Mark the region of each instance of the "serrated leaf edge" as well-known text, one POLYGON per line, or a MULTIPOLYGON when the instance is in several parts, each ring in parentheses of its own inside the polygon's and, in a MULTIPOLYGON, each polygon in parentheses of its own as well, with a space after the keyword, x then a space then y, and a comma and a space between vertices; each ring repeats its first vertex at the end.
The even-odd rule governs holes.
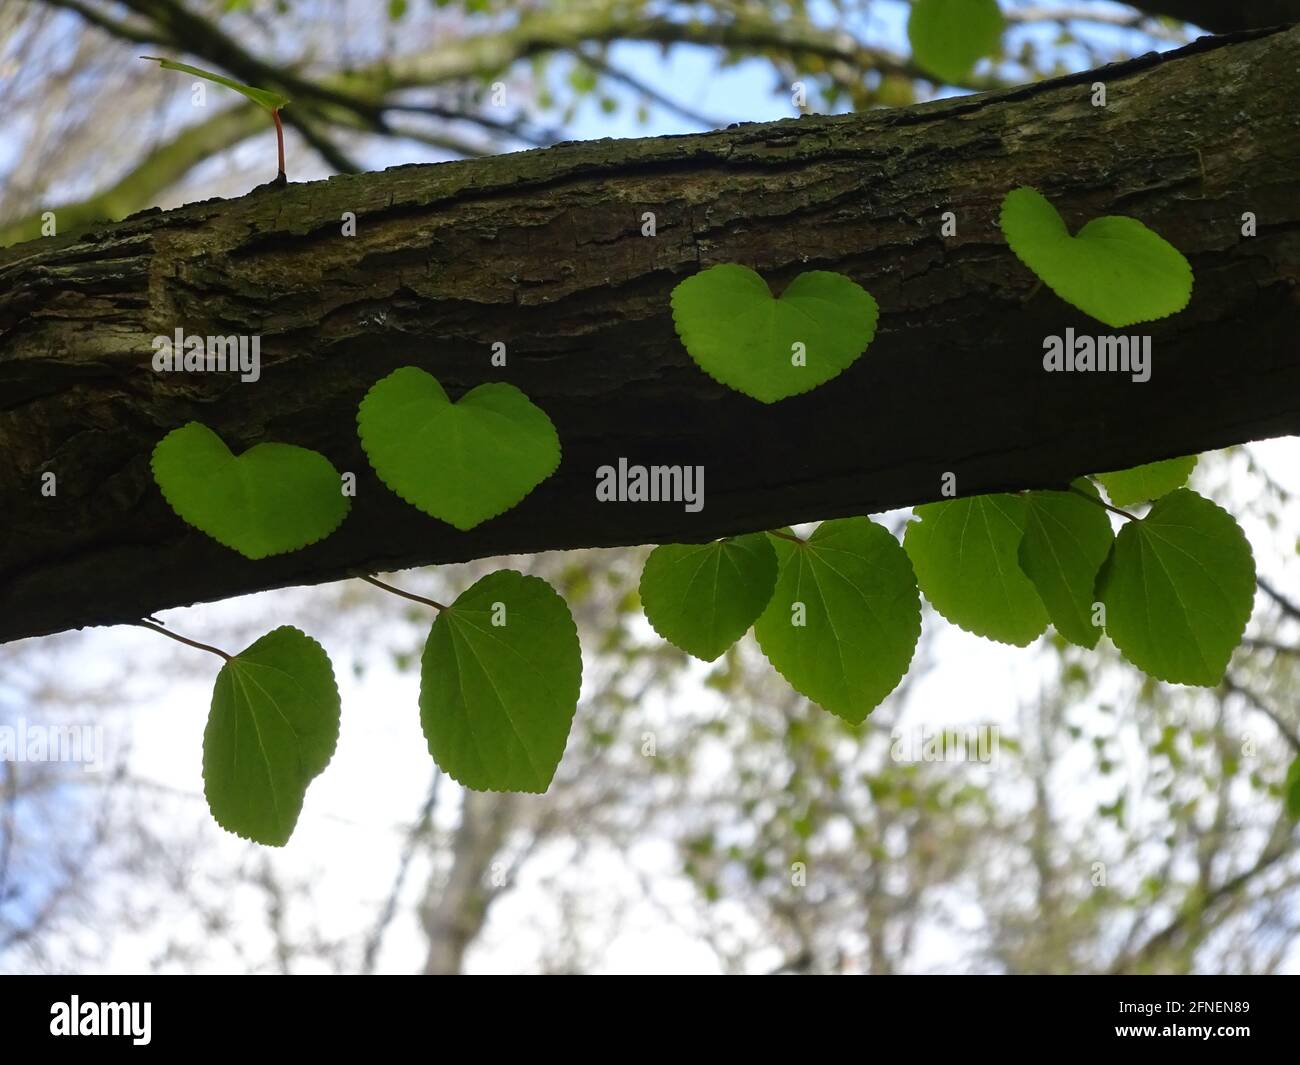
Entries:
MULTIPOLYGON (((282 550, 259 553, 249 553, 233 543, 193 523, 181 513, 168 490, 159 479, 156 464, 158 450, 168 438, 192 424, 200 425, 222 438, 204 423, 192 420, 171 430, 160 439, 151 453, 150 464, 151 476, 168 506, 183 523, 244 558, 254 561, 302 550, 326 539, 338 529, 350 514, 352 500, 340 492, 344 502, 342 513, 336 522, 322 533, 299 544, 282 550)), ((339 476, 337 469, 327 456, 312 449, 277 441, 262 441, 261 443, 278 443, 320 456, 334 470, 335 476, 339 476)), ((252 447, 237 455, 231 454, 231 462, 238 462, 252 447)), ((228 451, 230 446, 222 439, 228 451)))
MULTIPOLYGON (((1147 675, 1164 683, 1175 684, 1190 687, 1213 688, 1222 682, 1222 677, 1216 681, 1206 683, 1178 680, 1146 668, 1132 659, 1127 651, 1116 643, 1110 633, 1107 625, 1107 635, 1125 661, 1147 675)), ((1186 492, 1199 498, 1225 515, 1231 522, 1235 531, 1235 535, 1245 547, 1251 563, 1252 574, 1258 574, 1252 547, 1240 525, 1231 514, 1212 500, 1184 487, 1162 496, 1162 500, 1177 492, 1186 492)), ((1236 640, 1225 665, 1225 672, 1232 655, 1240 644, 1254 610, 1254 602, 1252 597, 1251 608, 1242 622, 1236 636, 1236 640)), ((1095 587, 1099 593, 1102 575, 1111 562, 1111 555, 1099 573, 1095 587)), ((1114 543, 1120 542, 1118 533, 1114 543)), ((1146 518, 1136 520, 1140 523, 1146 518)), ((1109 621, 1109 610, 1107 616, 1109 621)))
MULTIPOLYGON (((1038 591, 1032 580, 1020 567, 1018 554, 1019 548, 1019 542, 1016 549, 1017 553, 1015 561, 1016 567, 1030 584, 1042 607, 1046 619, 1042 629, 1026 642, 1020 643, 976 631, 965 624, 950 617, 936 604, 929 597, 920 587, 918 577, 918 589, 925 602, 929 603, 932 609, 948 622, 965 632, 980 639, 986 639, 1007 646, 1025 648, 1030 646, 1042 637, 1051 623, 1050 617, 1038 591)), ((913 513, 914 520, 909 519, 906 526, 919 525, 925 520, 920 516, 915 514, 915 509, 913 513)), ((951 500, 940 500, 946 502, 953 501, 958 498, 967 499, 980 498, 976 496, 955 497, 951 500)), ((905 528, 902 544, 906 550, 906 530, 905 528)), ((913 569, 915 574, 915 563, 913 569)))
MULTIPOLYGON (((701 654, 684 646, 660 629, 645 607, 644 583, 645 571, 649 564, 648 556, 638 583, 638 593, 642 606, 642 614, 655 633, 662 639, 684 653, 700 661, 707 663, 715 662, 748 633, 766 608, 766 603, 746 628, 733 641, 712 657, 705 657, 701 654)), ((699 545, 681 544, 657 545, 656 549, 665 546, 693 546, 708 547, 726 540, 734 540, 740 537, 727 537, 699 545)), ((775 588, 780 566, 778 560, 768 598, 768 603, 775 588)))
MULTIPOLYGON (((1161 235, 1139 219, 1121 215, 1105 215, 1098 218, 1118 217, 1128 218, 1141 224, 1151 233, 1179 255, 1188 268, 1192 281, 1188 288, 1186 297, 1180 305, 1164 314, 1123 321, 1113 321, 1101 318, 1079 307, 1069 299, 1050 281, 1040 275, 1021 253, 1008 234, 1004 222, 1004 214, 1006 206, 1005 196, 999 211, 998 226, 1012 253, 1040 282, 1048 287, 1060 300, 1081 313, 1113 329, 1126 329, 1134 325, 1161 320, 1182 312, 1190 303, 1195 287, 1195 276, 1184 254, 1161 235)), ((1066 223, 1067 239, 1077 240, 1077 232, 1071 232, 1066 223)), ((1048 200, 1053 209, 1064 220, 1055 204, 1048 200)), ((1032 186, 1017 186, 1017 188, 1032 188, 1032 186)))
MULTIPOLYGON (((201 776, 205 803, 214 822, 224 831, 239 838, 262 846, 285 847, 291 839, 301 815, 301 810, 284 842, 267 842, 228 826, 218 819, 207 796, 208 780, 206 770, 207 740, 206 722, 201 748, 201 776)), ((328 667, 335 701, 341 705, 341 697, 332 661, 323 645, 303 630, 291 625, 281 625, 259 636, 240 652, 232 656, 232 662, 261 640, 278 632, 286 630, 296 633, 320 650, 328 667)), ((329 757, 320 771, 307 779, 303 787, 303 805, 306 801, 306 792, 312 782, 327 768, 337 750, 339 736, 336 731, 330 750, 329 757)), ((213 683, 214 696, 216 684, 231 662, 222 665, 213 683)), ((209 720, 211 715, 211 705, 209 705, 209 720)))
MULTIPOLYGON (((572 736, 572 727, 581 699, 581 689, 584 665, 578 629, 567 601, 546 579, 512 569, 502 569, 485 575, 460 594, 463 595, 482 581, 497 574, 506 573, 518 575, 526 581, 539 582, 558 598, 565 608, 568 619, 567 631, 571 631, 579 649, 577 687, 578 685, 578 697, 575 703, 573 712, 569 719, 569 736, 572 736)), ((439 764, 439 770, 468 790, 481 793, 487 792, 501 794, 545 794, 549 789, 568 749, 568 737, 566 737, 565 748, 544 787, 536 789, 481 788, 466 783, 452 772, 439 764)), ((423 665, 421 665, 420 689, 417 703, 422 704, 424 694, 423 665)), ((423 707, 420 704, 421 717, 421 733, 428 746, 429 738, 424 728, 423 717, 423 707)), ((442 619, 441 612, 432 624, 435 625, 442 619)), ((455 600, 447 609, 454 610, 455 600)), ((433 758, 432 751, 429 756, 433 758)))
MULTIPOLYGON (((546 418, 551 438, 555 445, 555 460, 546 473, 514 501, 468 525, 463 525, 428 510, 391 484, 378 469, 373 461, 361 423, 363 411, 375 388, 399 371, 394 370, 373 384, 359 403, 355 419, 358 437, 370 468, 383 485, 409 505, 427 516, 451 526, 461 532, 467 532, 514 509, 555 473, 562 463, 563 449, 558 433, 549 415, 518 387, 508 382, 483 382, 483 384, 498 384, 513 389, 546 418)), ((449 406, 454 407, 481 384, 454 401, 449 400, 449 406)), ((424 373, 429 373, 419 367, 414 367, 424 373)))
MULTIPOLYGON (((912 654, 905 669, 894 686, 874 705, 857 718, 825 705, 803 691, 774 663, 755 628, 755 640, 769 665, 798 694, 826 712, 856 727, 862 725, 894 692, 906 677, 914 661, 923 626, 922 595, 912 561, 897 538, 881 525, 864 516, 865 520, 889 534, 898 546, 904 557, 912 574, 912 589, 916 592, 915 633, 912 642, 912 654)), ((802 550, 813 543, 818 532, 825 522, 799 545, 795 545, 794 550, 802 550)), ((828 519, 838 521, 853 520, 852 518, 828 519)), ((778 567, 777 584, 780 578, 780 567, 778 567)), ((908 625, 908 632, 912 631, 913 625, 908 625)))
MULTIPOLYGON (((804 276, 827 274, 841 278, 856 286, 870 300, 874 310, 869 336, 861 349, 850 362, 825 379, 770 399, 757 396, 721 378, 711 369, 703 365, 691 349, 692 340, 691 333, 679 315, 679 310, 677 293, 681 286, 701 276, 709 270, 710 266, 685 278, 675 286, 670 296, 670 303, 675 331, 693 364, 715 382, 731 391, 767 405, 773 405, 787 399, 806 394, 836 379, 857 363, 876 339, 880 314, 878 302, 873 295, 846 275, 833 271, 820 270, 804 271, 791 280, 790 285, 804 276)), ((772 296, 770 284, 758 272, 746 267, 762 280, 768 291, 768 299, 778 303, 781 297, 772 296)), ((740 264, 713 264, 718 265, 744 265, 740 264)))

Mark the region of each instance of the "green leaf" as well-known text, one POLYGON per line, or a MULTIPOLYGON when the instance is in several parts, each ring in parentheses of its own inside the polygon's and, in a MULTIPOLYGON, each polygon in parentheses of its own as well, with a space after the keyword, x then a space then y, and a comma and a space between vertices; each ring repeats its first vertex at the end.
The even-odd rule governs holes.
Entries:
POLYGON ((992 494, 926 504, 913 509, 920 521, 908 524, 903 544, 910 557, 922 592, 940 614, 966 631, 1004 643, 1025 647, 1045 631, 1049 617, 1032 582, 1020 568, 1018 557, 1026 523, 1026 502, 1018 495, 992 494))
POLYGON ((1004 19, 995 0, 915 0, 908 22, 908 35, 914 59, 918 65, 944 83, 960 84, 969 76, 978 59, 999 53, 1004 27, 1004 19))
POLYGON ((722 384, 768 404, 808 391, 834 378, 859 358, 874 337, 878 314, 876 301, 853 281, 837 273, 816 270, 798 275, 777 300, 759 274, 739 264, 720 264, 689 277, 674 288, 671 299, 676 329, 688 353, 705 372, 722 384))
POLYGON ((224 86, 234 90, 271 112, 277 111, 288 105, 291 101, 279 93, 246 85, 219 74, 201 69, 190 65, 158 57, 142 56, 143 59, 159 62, 162 68, 186 73, 224 86))
POLYGON ((799 544, 783 538, 772 538, 781 564, 776 586, 768 606, 755 624, 755 637, 772 666, 800 693, 845 720, 858 725, 897 686, 909 668, 920 632, 920 599, 910 563, 897 541, 887 530, 864 517, 823 521, 809 540, 799 544))
MULTIPOLYGON (((1095 648, 1102 630, 1092 622, 1095 584, 1098 573, 1110 552, 1114 537, 1105 509, 1073 492, 1039 491, 1025 494, 1025 531, 1017 554, 1020 567, 1033 583, 1053 625, 1064 638, 1083 647, 1095 648)), ((1097 499, 1097 492, 1088 480, 1079 480, 1073 487, 1097 499)))
POLYGON ((289 840, 298 819, 309 783, 326 768, 335 750, 340 726, 340 698, 329 658, 321 645, 298 629, 284 626, 267 633, 226 663, 217 677, 203 743, 204 792, 214 819, 233 834, 267 845, 282 846, 289 840))
POLYGON ((1127 659, 1154 678, 1176 683, 1211 686, 1221 683, 1231 654, 1240 642, 1254 604, 1255 566, 1249 543, 1233 518, 1213 503, 1187 489, 1178 489, 1157 501, 1144 519, 1127 522, 1098 578, 1098 594, 1106 609, 1106 632, 1127 659))
POLYGON ((1009 193, 1003 203, 999 224, 1015 255, 1062 299, 1114 329, 1166 317, 1182 310, 1190 300, 1194 278, 1188 261, 1178 250, 1135 218, 1108 215, 1088 222, 1072 237, 1055 207, 1034 188, 1018 188, 1009 193))
POLYGON ((778 567, 777 555, 767 535, 761 532, 699 545, 664 545, 656 548, 647 559, 640 582, 640 593, 646 617, 659 635, 691 655, 710 662, 716 659, 745 634, 769 602, 776 582, 778 567))
POLYGON ((598 85, 598 76, 596 71, 585 63, 575 62, 570 68, 567 78, 569 84, 575 93, 584 95, 594 92, 598 85))
POLYGON ((1145 464, 1131 469, 1094 475, 1103 486, 1112 504, 1120 508, 1156 499, 1186 484, 1198 460, 1198 456, 1194 455, 1145 464))
POLYGON ((1287 814, 1292 820, 1300 820, 1300 757, 1297 757, 1292 763, 1288 772, 1284 786, 1284 803, 1287 814))
POLYGON ((464 786, 478 790, 546 792, 563 754, 580 691, 581 653, 574 621, 563 599, 542 579, 506 570, 486 575, 467 590, 434 621, 422 658, 420 696, 421 721, 431 754, 441 768, 464 786))
POLYGON ((325 457, 312 450, 281 443, 260 443, 236 458, 217 434, 199 422, 191 422, 167 434, 154 448, 151 465, 153 476, 168 504, 184 521, 251 560, 293 551, 323 539, 339 526, 349 510, 350 500, 344 493, 339 473, 325 457))
POLYGON ((377 382, 362 400, 358 413, 358 428, 363 449, 381 481, 411 505, 464 531, 512 508, 556 470, 562 457, 559 439, 549 417, 514 386, 502 382, 478 385, 453 404, 435 377, 415 367, 403 367, 377 382))

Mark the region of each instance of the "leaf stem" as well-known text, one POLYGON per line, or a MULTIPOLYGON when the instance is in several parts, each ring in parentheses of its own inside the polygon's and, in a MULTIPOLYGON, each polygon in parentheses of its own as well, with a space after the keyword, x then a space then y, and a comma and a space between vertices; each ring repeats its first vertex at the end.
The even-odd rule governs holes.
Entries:
POLYGON ((278 157, 278 170, 277 181, 283 183, 287 182, 283 128, 278 109, 273 109, 271 113, 275 126, 277 135, 278 157))
POLYGON ((160 625, 142 619, 130 623, 157 632, 171 639, 194 648, 204 650, 216 655, 228 662, 232 660, 232 656, 218 648, 192 640, 171 632, 160 625))
POLYGON ((1098 498, 1071 485, 1068 489, 1071 491, 1092 503, 1131 521, 1136 521, 1141 520, 1135 515, 1127 511, 1109 504, 1098 498))
POLYGON ((795 535, 777 530, 768 530, 768 534, 798 544, 806 543, 803 539, 795 535))
POLYGON ((383 582, 369 575, 362 575, 360 579, 393 594, 422 604, 441 611, 448 609, 445 605, 434 600, 410 593, 383 582))

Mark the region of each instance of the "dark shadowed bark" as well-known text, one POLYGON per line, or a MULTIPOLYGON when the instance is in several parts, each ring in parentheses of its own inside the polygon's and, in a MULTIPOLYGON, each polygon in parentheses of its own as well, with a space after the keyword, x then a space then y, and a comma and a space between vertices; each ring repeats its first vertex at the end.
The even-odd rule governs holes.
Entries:
POLYGON ((706 538, 807 520, 866 513, 938 498, 942 473, 955 472, 960 493, 1063 485, 1073 476, 1300 430, 1300 116, 1300 29, 1204 41, 1178 52, 1004 92, 853 116, 805 118, 684 137, 583 143, 471 162, 408 167, 211 201, 0 251, 0 640, 123 621, 176 605, 374 571, 514 552, 706 538), (355 437, 355 407, 369 385, 397 365, 427 367, 456 395, 487 379, 514 382, 553 417, 565 451, 560 471, 514 510, 465 534, 426 517, 390 493, 370 472, 355 437), (1093 335, 1108 332, 1040 287, 1003 242, 996 217, 1005 192, 1025 183, 1046 192, 1074 227, 1101 213, 1134 214, 1186 252, 1197 274, 1193 303, 1180 315, 1127 332, 1154 336, 1153 378, 1138 384, 1119 374, 1045 374, 1042 338, 1071 326, 1093 335), (778 290, 805 268, 839 269, 870 289, 883 309, 879 335, 865 357, 833 383, 770 407, 723 389, 695 367, 677 340, 668 307, 672 286, 701 267, 731 260, 759 268, 778 290), (168 509, 149 476, 149 452, 163 433, 193 418, 212 426, 237 452, 265 438, 313 447, 359 478, 354 510, 334 536, 301 552, 251 563, 187 527, 168 509), (192 334, 260 334, 262 380, 242 385, 231 375, 154 373, 151 339, 180 327, 192 334), (704 465, 706 507, 694 515, 678 504, 597 503, 594 470, 623 456, 635 463, 704 465), (940 237, 942 212, 956 213, 958 236, 940 237), (507 343, 508 366, 490 366, 493 342, 507 343), (1092 82, 1106 81, 1108 106, 1092 106, 1092 82), (342 214, 356 212, 357 236, 340 236, 342 214), (57 496, 41 495, 41 473, 58 475, 57 496), (1243 212, 1258 216, 1258 236, 1242 236, 1243 212), (657 215, 657 237, 641 235, 643 212, 657 215))
POLYGON ((1230 33, 1249 29, 1287 25, 1300 21, 1300 0, 1140 0, 1133 5, 1151 14, 1168 16, 1216 33, 1230 33))

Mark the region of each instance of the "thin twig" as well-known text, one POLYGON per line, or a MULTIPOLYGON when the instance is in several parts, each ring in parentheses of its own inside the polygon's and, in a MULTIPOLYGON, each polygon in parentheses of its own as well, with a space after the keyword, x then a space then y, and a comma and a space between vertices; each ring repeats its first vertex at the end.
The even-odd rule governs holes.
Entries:
POLYGON ((1227 692, 1239 695, 1251 706, 1266 715, 1287 741, 1296 753, 1300 755, 1300 735, 1269 706, 1261 696, 1237 682, 1229 673, 1224 679, 1223 686, 1227 692))
POLYGON ((449 608, 434 600, 410 593, 385 583, 369 575, 364 575, 359 578, 395 595, 414 601, 441 611, 449 608))
POLYGON ((1288 618, 1300 621, 1300 606, 1281 594, 1269 583, 1262 578, 1257 578, 1257 586, 1268 595, 1288 618))
POLYGON ((582 62, 609 78, 631 89, 660 107, 707 130, 717 129, 725 126, 727 122, 700 113, 662 93, 634 76, 615 66, 602 57, 585 52, 579 51, 577 55, 582 62))
POLYGON ((1099 498, 1088 493, 1070 484, 1069 490, 1092 503, 1129 520, 1134 521, 1140 520, 1136 515, 1107 503, 1099 498))
POLYGON ((171 632, 160 625, 142 619, 130 623, 138 626, 146 628, 159 633, 171 639, 197 649, 205 650, 222 658, 227 662, 231 661, 233 656, 216 647, 195 641, 171 632))
POLYGON ((416 822, 410 827, 402 849, 397 873, 374 928, 368 934, 363 954, 362 971, 368 974, 373 972, 382 941, 396 913, 398 903, 417 844, 428 832, 431 827, 433 812, 437 802, 441 772, 435 768, 433 780, 416 822))

